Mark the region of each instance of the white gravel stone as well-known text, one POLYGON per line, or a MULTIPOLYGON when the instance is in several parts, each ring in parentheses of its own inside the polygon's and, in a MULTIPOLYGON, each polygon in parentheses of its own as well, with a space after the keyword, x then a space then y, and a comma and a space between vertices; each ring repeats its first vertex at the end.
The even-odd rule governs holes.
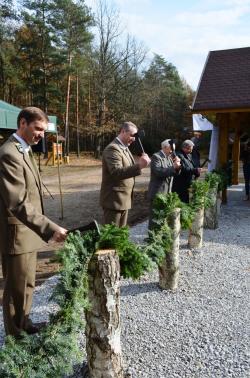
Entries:
MULTIPOLYGON (((232 187, 229 191, 229 204, 223 207, 218 230, 204 230, 204 246, 199 250, 188 250, 187 245, 187 232, 182 232, 180 244, 180 278, 179 287, 176 292, 162 291, 158 286, 158 274, 157 270, 143 276, 139 281, 121 280, 121 300, 122 344, 124 365, 128 372, 128 378, 165 378, 169 377, 208 378, 245 378, 250 377, 250 362, 249 341, 250 337, 249 316, 250 230, 250 202, 241 203, 239 191, 232 187)), ((32 313, 34 321, 48 320, 49 313, 56 311, 56 305, 47 302, 57 279, 53 277, 36 289, 32 313)), ((131 228, 131 236, 135 242, 142 243, 147 236, 147 221, 131 228)), ((1 313, 0 322, 0 341, 2 344, 4 333, 1 313)), ((82 377, 77 367, 74 377, 82 377)), ((85 338, 81 334, 81 344, 85 338)))

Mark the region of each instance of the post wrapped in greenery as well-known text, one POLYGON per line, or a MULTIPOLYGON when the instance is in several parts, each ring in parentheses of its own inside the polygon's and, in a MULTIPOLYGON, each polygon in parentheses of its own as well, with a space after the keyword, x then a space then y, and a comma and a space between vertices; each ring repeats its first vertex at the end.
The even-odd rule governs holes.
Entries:
POLYGON ((201 248, 203 243, 203 235, 204 213, 204 209, 211 206, 211 199, 207 195, 209 189, 209 185, 207 181, 196 180, 192 182, 191 189, 191 196, 190 205, 195 211, 195 215, 189 232, 188 243, 189 248, 201 248))
POLYGON ((177 289, 178 285, 179 273, 179 244, 180 228, 181 230, 180 223, 180 208, 175 209, 169 214, 167 222, 171 230, 171 237, 172 241, 170 250, 166 252, 165 257, 162 262, 159 266, 159 286, 163 289, 169 289, 173 290, 177 289))
POLYGON ((211 229, 216 229, 218 226, 218 208, 217 204, 218 192, 218 188, 221 182, 221 178, 218 174, 214 173, 210 173, 206 174, 205 179, 208 183, 209 185, 209 189, 207 195, 210 199, 211 201, 211 205, 205 209, 204 218, 204 228, 211 229))
MULTIPOLYGON (((174 290, 178 287, 179 269, 179 247, 180 223, 180 217, 182 205, 181 201, 176 193, 170 193, 168 194, 157 194, 154 200, 153 206, 154 216, 154 230, 151 234, 151 239, 155 239, 157 235, 163 231, 163 227, 165 228, 164 232, 167 232, 167 244, 165 244, 164 257, 159 265, 159 286, 163 289, 169 289, 174 290)), ((184 222, 189 224, 188 217, 190 214, 185 206, 184 217, 184 222)))

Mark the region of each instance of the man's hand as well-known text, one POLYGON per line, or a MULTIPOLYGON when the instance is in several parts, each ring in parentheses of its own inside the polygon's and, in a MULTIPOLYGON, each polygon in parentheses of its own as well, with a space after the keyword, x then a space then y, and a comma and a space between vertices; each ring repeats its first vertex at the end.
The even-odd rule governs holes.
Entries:
POLYGON ((181 163, 180 158, 176 156, 173 160, 173 165, 176 170, 179 170, 181 167, 181 163))
POLYGON ((150 164, 151 160, 147 154, 145 153, 143 153, 141 157, 140 157, 138 162, 140 169, 142 169, 146 167, 150 164))
POLYGON ((65 240, 66 239, 68 230, 61 227, 58 227, 58 230, 54 232, 54 233, 51 239, 49 240, 56 242, 61 242, 65 240))
POLYGON ((204 168, 198 167, 200 168, 197 168, 198 173, 200 174, 207 171, 207 170, 208 169, 204 168))

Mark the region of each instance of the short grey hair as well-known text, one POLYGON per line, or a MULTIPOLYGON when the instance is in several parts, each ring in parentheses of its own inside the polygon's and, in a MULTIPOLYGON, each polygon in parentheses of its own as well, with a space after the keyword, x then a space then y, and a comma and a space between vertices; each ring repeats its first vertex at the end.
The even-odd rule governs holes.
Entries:
POLYGON ((120 130, 120 131, 124 130, 126 131, 130 131, 128 130, 132 127, 136 129, 137 130, 138 130, 137 126, 133 123, 131 121, 128 121, 124 122, 122 125, 121 123, 120 130))
POLYGON ((194 145, 194 143, 190 140, 186 139, 188 140, 185 140, 182 144, 182 148, 191 147, 195 146, 194 145))
POLYGON ((171 147, 170 143, 171 139, 167 139, 161 142, 161 148, 163 149, 165 147, 171 147))

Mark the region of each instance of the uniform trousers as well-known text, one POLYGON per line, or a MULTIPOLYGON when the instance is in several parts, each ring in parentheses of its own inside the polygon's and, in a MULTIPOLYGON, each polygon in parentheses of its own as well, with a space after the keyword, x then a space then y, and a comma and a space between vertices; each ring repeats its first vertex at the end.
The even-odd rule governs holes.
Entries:
POLYGON ((245 190, 246 196, 249 196, 249 192, 250 184, 249 186, 250 180, 250 163, 246 164, 244 164, 243 167, 244 178, 245 184, 245 190))
POLYGON ((129 210, 118 210, 103 208, 104 216, 104 224, 109 224, 113 223, 119 227, 122 227, 127 225, 128 211, 129 210))
POLYGON ((2 255, 2 265, 4 282, 3 303, 3 310, 4 324, 6 335, 10 334, 17 337, 22 331, 27 331, 31 323, 29 319, 29 315, 32 303, 33 292, 35 287, 35 280, 37 257, 37 253, 35 250, 34 252, 14 255, 10 254, 2 255))

